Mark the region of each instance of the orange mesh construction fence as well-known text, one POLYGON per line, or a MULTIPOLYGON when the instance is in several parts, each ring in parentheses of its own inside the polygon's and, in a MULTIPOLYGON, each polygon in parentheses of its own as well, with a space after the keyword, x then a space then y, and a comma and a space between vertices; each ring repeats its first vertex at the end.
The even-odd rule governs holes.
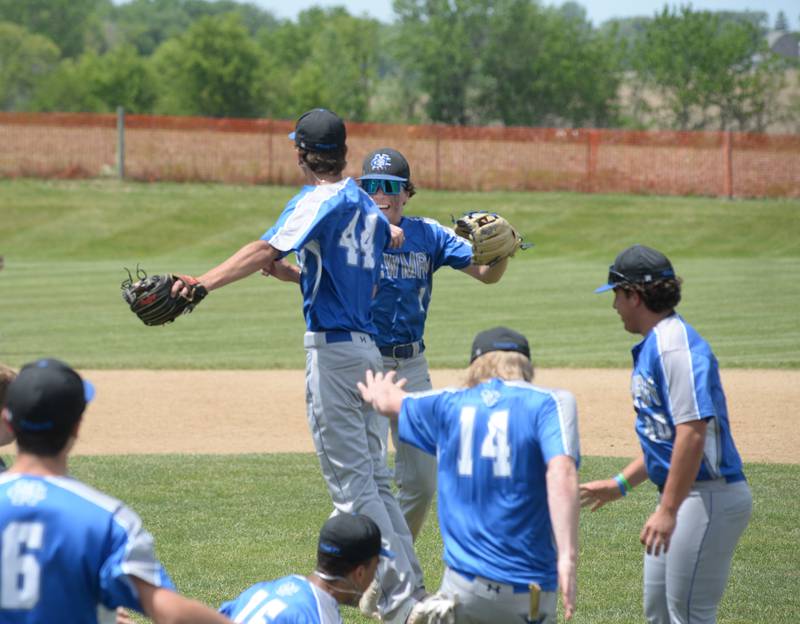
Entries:
MULTIPOLYGON (((426 126, 348 123, 349 175, 358 175, 363 155, 374 149, 390 145, 404 153, 411 163, 416 185, 426 188, 472 190, 518 190, 606 192, 737 197, 800 197, 800 136, 720 132, 632 131, 620 130, 426 126)), ((124 120, 124 177, 135 180, 207 181, 298 185, 302 181, 287 134, 293 129, 294 121, 127 115, 124 120)), ((118 141, 117 116, 112 114, 52 113, 0 113, 0 177, 46 177, 87 178, 117 175, 118 141)))

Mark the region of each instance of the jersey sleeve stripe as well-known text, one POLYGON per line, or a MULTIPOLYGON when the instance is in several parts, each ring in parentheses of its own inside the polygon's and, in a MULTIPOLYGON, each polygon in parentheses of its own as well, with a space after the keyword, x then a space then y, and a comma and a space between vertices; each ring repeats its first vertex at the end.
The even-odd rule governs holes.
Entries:
POLYGON ((669 402, 668 408, 675 425, 682 423, 700 419, 701 417, 696 394, 693 362, 685 325, 676 316, 662 323, 655 329, 661 365, 666 383, 666 397, 669 402))
POLYGON ((294 210, 268 241, 270 245, 283 252, 291 251, 297 243, 313 224, 318 217, 325 203, 340 191, 347 180, 343 180, 337 184, 323 185, 316 188, 301 198, 296 205, 294 210))

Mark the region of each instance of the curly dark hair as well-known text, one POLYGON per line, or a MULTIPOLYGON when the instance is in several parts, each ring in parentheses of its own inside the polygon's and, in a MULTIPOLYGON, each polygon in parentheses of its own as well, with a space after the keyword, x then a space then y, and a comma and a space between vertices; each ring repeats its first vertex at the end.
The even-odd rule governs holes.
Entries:
POLYGON ((413 197, 416 193, 416 188, 414 184, 409 179, 405 184, 405 188, 408 194, 409 198, 413 197))
POLYGON ((347 147, 345 144, 341 149, 328 152, 318 152, 314 151, 298 150, 301 158, 311 171, 316 174, 325 175, 340 175, 347 165, 346 157, 347 153, 347 147))
POLYGON ((672 310, 677 306, 681 299, 681 291, 682 279, 677 277, 646 283, 620 283, 617 287, 629 292, 632 291, 637 292, 649 310, 656 313, 672 310))

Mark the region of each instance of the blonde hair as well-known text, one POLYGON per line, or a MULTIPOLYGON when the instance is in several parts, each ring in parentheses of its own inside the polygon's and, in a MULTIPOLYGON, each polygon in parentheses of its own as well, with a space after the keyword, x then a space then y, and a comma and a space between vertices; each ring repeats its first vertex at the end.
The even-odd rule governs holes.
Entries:
POLYGON ((533 366, 531 361, 521 353, 509 351, 491 351, 476 358, 470 365, 466 373, 465 386, 473 387, 492 378, 499 378, 505 380, 523 380, 529 383, 533 378, 533 366))
POLYGON ((16 377, 16 372, 12 369, 0 363, 0 408, 3 406, 7 389, 10 384, 16 377))

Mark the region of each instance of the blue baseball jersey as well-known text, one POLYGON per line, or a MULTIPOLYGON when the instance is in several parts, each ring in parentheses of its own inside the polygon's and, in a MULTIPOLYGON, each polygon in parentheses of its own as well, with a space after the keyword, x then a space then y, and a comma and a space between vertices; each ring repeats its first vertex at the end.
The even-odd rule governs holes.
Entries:
POLYGON ((422 339, 433 286, 433 273, 445 264, 459 270, 469 266, 472 259, 472 249, 469 243, 435 221, 430 219, 414 217, 410 218, 404 217, 400 223, 406 237, 401 248, 384 250, 381 275, 378 291, 372 305, 372 311, 378 331, 377 342, 380 347, 415 342, 422 339))
POLYGON ((371 303, 380 274, 382 252, 391 239, 389 223, 368 195, 349 177, 339 182, 317 186, 306 186, 289 202, 276 223, 261 237, 284 256, 291 251, 296 251, 301 270, 300 286, 303 298, 303 311, 308 331, 344 330, 362 332, 374 335, 377 331, 372 318, 371 303))
POLYGON ((546 591, 554 591, 557 585, 556 554, 548 508, 546 485, 547 463, 556 456, 567 455, 579 463, 579 448, 575 399, 569 392, 541 388, 528 383, 492 380, 468 389, 449 389, 409 395, 404 399, 399 416, 399 439, 438 457, 438 509, 446 564, 455 570, 505 583, 525 585, 535 581, 546 591))
POLYGON ((662 320, 632 349, 633 361, 631 391, 637 416, 636 429, 643 451, 649 477, 656 485, 663 486, 667 480, 677 424, 700 420, 708 421, 703 457, 697 480, 706 480, 724 477, 733 481, 743 479, 741 460, 731 435, 724 392, 721 383, 717 361, 709 345, 677 312, 662 320))
POLYGON ((142 528, 141 519, 121 502, 69 477, 55 476, 40 477, 5 472, 0 477, 0 619, 5 624, 30 624, 36 622, 65 622, 87 624, 114 622, 114 609, 119 606, 142 610, 136 590, 129 577, 137 577, 156 587, 175 588, 165 570, 155 557, 152 536, 142 528))
POLYGON ((341 624, 342 621, 336 600, 331 595, 310 583, 307 578, 295 574, 280 579, 258 583, 246 590, 235 599, 223 604, 219 611, 238 624, 341 624))

